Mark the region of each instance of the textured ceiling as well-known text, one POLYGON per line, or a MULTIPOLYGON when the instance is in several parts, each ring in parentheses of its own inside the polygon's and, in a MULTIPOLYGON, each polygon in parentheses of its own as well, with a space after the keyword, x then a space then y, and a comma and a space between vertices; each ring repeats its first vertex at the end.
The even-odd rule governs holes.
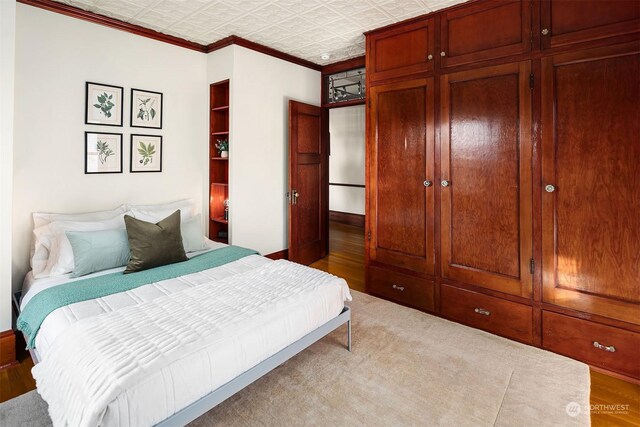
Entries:
POLYGON ((321 65, 363 55, 365 50, 363 32, 459 3, 466 0, 243 0, 56 0, 79 8, 206 45, 231 35, 236 35, 321 65), (329 59, 322 59, 321 54, 330 54, 329 59))

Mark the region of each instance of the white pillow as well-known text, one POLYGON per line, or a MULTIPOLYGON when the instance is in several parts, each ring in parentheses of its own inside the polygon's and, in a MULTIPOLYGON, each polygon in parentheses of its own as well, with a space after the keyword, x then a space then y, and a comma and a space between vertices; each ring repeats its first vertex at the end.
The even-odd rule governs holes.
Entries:
MULTIPOLYGON (((42 227, 54 221, 99 221, 112 218, 127 211, 126 205, 122 205, 117 208, 109 210, 85 213, 60 214, 56 213, 33 213, 34 230, 42 227)), ((41 246, 34 240, 31 249, 31 254, 30 263, 34 274, 40 274, 45 269, 49 254, 48 250, 41 246)))
POLYGON ((55 213, 33 213, 34 229, 41 227, 55 221, 99 221, 112 218, 127 211, 126 205, 122 205, 114 209, 84 213, 61 214, 55 213))
POLYGON ((181 223, 181 233, 185 252, 187 253, 205 250, 209 248, 204 239, 204 234, 202 226, 201 215, 198 214, 192 218, 181 223))
POLYGON ((163 210, 146 210, 134 208, 130 211, 133 217, 140 220, 152 223, 157 223, 174 213, 175 211, 180 210, 180 219, 182 223, 193 218, 193 215, 191 207, 183 207, 181 208, 175 208, 163 210))
MULTIPOLYGON (((179 209, 181 210, 181 215, 186 214, 190 219, 195 213, 195 204, 193 199, 183 199, 177 201, 166 203, 161 204, 141 205, 130 205, 128 210, 135 210, 147 212, 168 212, 172 213, 179 209)), ((183 220, 186 218, 182 218, 183 220)))
POLYGON ((124 219, 124 214, 119 214, 118 216, 101 221, 54 221, 33 231, 36 237, 36 245, 47 250, 50 255, 43 270, 37 272, 34 270, 33 274, 36 279, 55 276, 68 273, 73 271, 74 265, 73 251, 70 243, 65 233, 67 231, 92 231, 118 229, 125 228, 124 219))

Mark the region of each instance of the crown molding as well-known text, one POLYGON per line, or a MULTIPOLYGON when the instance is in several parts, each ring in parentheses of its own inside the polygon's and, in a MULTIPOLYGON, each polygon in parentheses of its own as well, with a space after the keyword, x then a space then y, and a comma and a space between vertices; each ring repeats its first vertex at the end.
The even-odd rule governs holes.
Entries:
POLYGON ((331 74, 347 71, 359 68, 365 67, 365 55, 352 58, 325 65, 321 69, 322 75, 331 74))
POLYGON ((76 7, 50 0, 16 0, 20 3, 58 13, 68 16, 105 26, 171 44, 185 48, 201 52, 206 52, 207 46, 193 42, 177 37, 165 34, 137 25, 128 23, 114 18, 108 17, 84 10, 76 7))
POLYGON ((204 45, 166 34, 137 25, 128 23, 117 19, 105 16, 51 0, 15 0, 19 3, 39 8, 123 31, 204 53, 208 53, 233 44, 240 46, 302 66, 318 71, 322 71, 322 66, 312 62, 234 35, 229 36, 208 45, 204 45))
POLYGON ((206 52, 209 53, 231 45, 237 45, 271 56, 318 71, 321 71, 323 67, 310 61, 303 59, 252 41, 243 38, 235 35, 231 35, 208 45, 206 52))

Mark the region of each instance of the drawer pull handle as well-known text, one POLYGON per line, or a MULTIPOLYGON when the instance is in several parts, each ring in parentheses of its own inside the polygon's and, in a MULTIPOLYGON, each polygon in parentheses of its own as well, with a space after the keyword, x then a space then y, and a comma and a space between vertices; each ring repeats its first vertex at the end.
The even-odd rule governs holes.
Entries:
POLYGON ((400 291, 404 291, 405 288, 401 286, 395 285, 396 284, 392 285, 392 288, 400 291))
POLYGON ((607 346, 603 345, 596 341, 594 341, 592 345, 596 348, 610 352, 615 352, 616 350, 614 346, 607 346))
POLYGON ((481 315, 489 316, 492 313, 488 310, 487 310, 480 308, 476 308, 475 307, 474 312, 481 315))

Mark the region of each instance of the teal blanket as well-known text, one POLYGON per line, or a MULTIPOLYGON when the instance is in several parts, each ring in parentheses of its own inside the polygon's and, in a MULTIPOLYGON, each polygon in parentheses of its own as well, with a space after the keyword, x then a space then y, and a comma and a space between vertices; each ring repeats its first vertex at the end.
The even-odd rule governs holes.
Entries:
POLYGON ((135 273, 125 274, 121 272, 89 278, 68 283, 47 289, 35 295, 28 303, 18 318, 17 326, 28 338, 27 348, 34 348, 36 336, 43 321, 50 313, 59 308, 72 304, 130 290, 144 285, 193 273, 220 266, 257 253, 256 251, 236 246, 228 246, 199 255, 183 262, 163 266, 135 273))

